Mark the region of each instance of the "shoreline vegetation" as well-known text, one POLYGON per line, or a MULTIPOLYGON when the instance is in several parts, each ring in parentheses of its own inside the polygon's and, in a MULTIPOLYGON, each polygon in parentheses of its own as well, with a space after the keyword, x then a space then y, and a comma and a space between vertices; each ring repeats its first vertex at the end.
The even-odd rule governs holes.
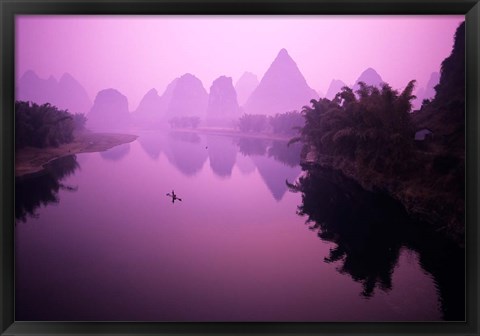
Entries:
POLYGON ((74 132, 73 142, 61 144, 57 147, 48 147, 44 148, 26 147, 17 150, 15 156, 15 174, 16 178, 25 178, 42 173, 45 169, 45 165, 54 160, 66 156, 80 153, 95 152, 99 152, 107 150, 116 146, 134 141, 138 137, 137 135, 113 133, 97 133, 85 130, 74 132))
POLYGON ((440 81, 436 88, 433 100, 424 100, 420 109, 412 111, 413 90, 415 81, 411 81, 402 92, 398 92, 385 83, 379 87, 359 83, 359 89, 355 91, 345 86, 332 101, 327 99, 311 100, 311 106, 304 106, 305 126, 301 129, 300 136, 291 140, 303 142, 302 165, 306 171, 315 171, 317 166, 333 169, 354 180, 366 190, 387 195, 399 201, 410 215, 463 247, 465 243, 465 58, 465 22, 457 28, 451 54, 442 62, 440 81), (428 134, 422 138, 421 133, 428 134))

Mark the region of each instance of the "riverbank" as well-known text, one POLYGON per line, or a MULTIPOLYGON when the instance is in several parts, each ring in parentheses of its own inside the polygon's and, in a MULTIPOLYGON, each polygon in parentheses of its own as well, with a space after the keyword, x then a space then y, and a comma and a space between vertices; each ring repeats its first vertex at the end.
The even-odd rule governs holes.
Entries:
POLYGON ((402 204, 405 209, 412 217, 430 225, 436 231, 453 240, 460 246, 464 246, 465 240, 465 201, 460 197, 462 193, 457 182, 458 177, 453 174, 438 175, 432 168, 431 159, 424 156, 418 156, 424 169, 407 176, 389 176, 370 169, 362 169, 350 160, 340 157, 330 157, 326 156, 316 157, 310 153, 303 161, 303 166, 315 165, 339 171, 345 176, 354 180, 362 186, 365 190, 388 195, 402 204))
POLYGON ((40 148, 26 147, 15 152, 15 177, 24 177, 28 175, 40 173, 44 169, 44 165, 53 160, 64 156, 88 152, 97 152, 104 151, 116 146, 134 141, 139 136, 127 134, 107 133, 96 133, 88 131, 74 133, 74 139, 71 143, 63 144, 57 147, 40 148))

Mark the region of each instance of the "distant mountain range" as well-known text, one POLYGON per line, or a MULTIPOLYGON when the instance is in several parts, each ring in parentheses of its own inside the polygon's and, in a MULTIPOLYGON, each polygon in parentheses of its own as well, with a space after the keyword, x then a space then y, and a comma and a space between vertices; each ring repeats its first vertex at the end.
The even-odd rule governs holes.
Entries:
POLYGON ((56 106, 61 109, 67 109, 72 113, 86 113, 90 110, 92 103, 86 91, 82 85, 68 73, 63 74, 58 82, 52 75, 47 79, 40 78, 35 72, 30 70, 24 73, 17 83, 16 88, 16 100, 30 101, 39 104, 49 103, 56 106))
MULTIPOLYGON (((309 86, 299 68, 286 49, 281 49, 259 82, 256 75, 246 71, 233 86, 231 77, 221 76, 214 80, 207 93, 201 80, 192 74, 187 73, 172 81, 161 96, 154 87, 146 92, 135 111, 128 110, 128 98, 113 88, 100 91, 92 104, 83 86, 68 73, 64 74, 58 82, 55 78, 41 79, 32 71, 28 71, 17 81, 17 100, 27 100, 42 104, 47 102, 74 113, 84 113, 89 120, 87 126, 98 128, 125 128, 129 123, 143 128, 160 126, 175 117, 198 116, 208 125, 217 125, 226 126, 225 120, 235 120, 244 113, 273 115, 295 110, 299 111, 313 99, 319 99, 319 94, 309 86)), ((372 68, 366 68, 351 87, 355 92, 359 87, 358 83, 362 81, 369 85, 380 86, 384 79, 372 68)), ((439 82, 439 74, 433 72, 426 88, 417 90, 417 105, 424 99, 433 97, 435 93, 434 87, 439 82)), ((346 85, 342 80, 332 79, 324 98, 331 99, 346 85)))

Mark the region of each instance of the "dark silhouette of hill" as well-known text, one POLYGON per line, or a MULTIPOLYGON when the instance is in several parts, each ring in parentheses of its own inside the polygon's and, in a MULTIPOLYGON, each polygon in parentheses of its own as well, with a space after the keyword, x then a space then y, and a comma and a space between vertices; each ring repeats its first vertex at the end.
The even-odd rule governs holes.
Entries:
POLYGON ((201 117, 205 115, 208 102, 208 95, 201 82, 198 78, 191 74, 187 73, 180 77, 176 82, 174 86, 171 99, 169 101, 167 111, 167 118, 190 116, 197 116, 201 117))
POLYGON ((17 90, 16 95, 16 100, 29 101, 39 104, 49 103, 56 106, 60 109, 67 110, 71 113, 82 113, 86 114, 90 109, 92 105, 91 101, 83 86, 74 78, 68 73, 63 74, 58 82, 52 75, 47 79, 41 79, 34 71, 29 70, 20 78, 16 86, 17 90))
POLYGON ((219 126, 223 126, 230 121, 240 118, 240 112, 237 100, 237 95, 232 83, 232 77, 221 76, 214 81, 210 89, 206 116, 208 125, 219 126))
POLYGON ((297 65, 288 53, 286 49, 281 49, 277 56, 263 77, 259 85, 251 95, 244 106, 244 112, 248 114, 260 114, 273 115, 294 110, 300 110, 304 104, 314 98, 318 98, 318 94, 312 89, 308 85, 297 65))
POLYGON ((259 83, 258 79, 256 75, 250 72, 245 72, 238 80, 235 85, 235 89, 237 94, 237 100, 239 105, 241 106, 245 104, 252 93, 257 87, 259 83))
POLYGON ((442 62, 439 83, 435 88, 435 96, 430 103, 425 106, 419 111, 412 114, 413 120, 417 129, 424 128, 428 128, 433 131, 434 137, 433 141, 437 146, 441 146, 441 150, 456 155, 461 158, 464 158, 465 112, 465 23, 462 23, 458 28, 455 34, 454 44, 451 54, 442 62))
POLYGON ((114 89, 106 89, 98 92, 93 105, 87 117, 87 127, 91 129, 100 130, 120 130, 128 128, 130 124, 130 114, 128 108, 128 102, 127 97, 122 94, 118 91, 114 89))

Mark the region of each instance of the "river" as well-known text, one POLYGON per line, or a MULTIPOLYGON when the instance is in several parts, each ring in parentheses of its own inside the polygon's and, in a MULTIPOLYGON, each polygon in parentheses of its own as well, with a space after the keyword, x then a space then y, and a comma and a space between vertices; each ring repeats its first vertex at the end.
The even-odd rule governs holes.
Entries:
POLYGON ((361 190, 358 186, 333 172, 304 172, 299 164, 300 147, 286 147, 287 142, 182 132, 166 133, 142 131, 136 141, 99 153, 85 153, 62 158, 51 163, 44 175, 16 182, 15 270, 16 321, 349 321, 431 321, 464 319, 463 253, 436 235, 418 227, 395 204, 361 190), (173 190, 181 200, 173 201, 167 194, 173 190))

